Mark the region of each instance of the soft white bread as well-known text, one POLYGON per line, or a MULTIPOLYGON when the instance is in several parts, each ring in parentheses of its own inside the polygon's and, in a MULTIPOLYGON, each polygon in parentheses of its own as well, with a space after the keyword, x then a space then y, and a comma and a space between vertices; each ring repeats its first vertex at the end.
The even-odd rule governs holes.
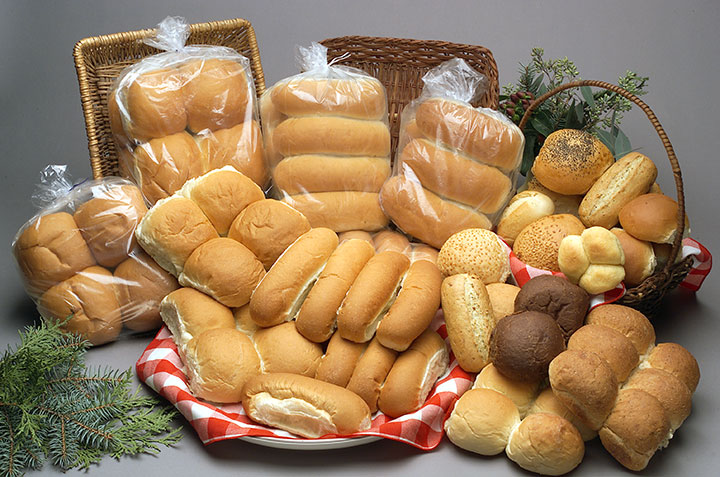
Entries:
POLYGON ((374 234, 372 238, 372 242, 377 253, 389 250, 401 253, 407 255, 410 250, 410 243, 405 235, 392 230, 383 230, 374 234))
POLYGON ((249 308, 249 303, 239 308, 232 310, 235 321, 235 328, 252 338, 256 331, 262 329, 252 320, 249 308))
POLYGON ((343 387, 347 386, 359 360, 367 347, 368 343, 356 343, 342 338, 338 333, 334 333, 329 342, 325 354, 322 358, 316 372, 315 378, 324 381, 343 387))
POLYGON ((524 417, 537 396, 540 383, 539 381, 519 381, 511 379, 500 373, 494 365, 490 363, 477 375, 472 389, 491 389, 507 397, 514 403, 518 410, 520 417, 524 417))
POLYGON ((469 372, 478 372, 489 363, 489 346, 491 333, 495 323, 493 309, 483 281, 474 276, 466 274, 458 274, 444 279, 441 288, 442 307, 444 314, 449 341, 453 352, 462 369, 469 372))
POLYGON ((492 228, 492 222, 483 214, 450 201, 445 200, 428 190, 423 188, 420 183, 402 175, 398 175, 390 178, 383 186, 380 196, 380 203, 384 211, 401 230, 434 247, 439 249, 450 236, 459 231, 469 228, 481 228, 488 229, 492 228))
POLYGON ((396 351, 384 347, 379 343, 377 339, 373 339, 368 345, 364 352, 358 361, 356 366, 347 385, 347 389, 360 396, 366 403, 373 414, 378 409, 377 404, 380 395, 381 389, 398 355, 396 351))
POLYGON ((326 265, 304 301, 297 315, 295 324, 299 332, 309 340, 319 343, 327 341, 336 329, 337 313, 348 291, 362 269, 374 254, 374 248, 367 241, 354 239, 345 242, 339 245, 329 258, 326 265))
POLYGON ((341 387, 305 376, 283 373, 259 375, 249 380, 243 389, 242 403, 246 413, 254 421, 291 432, 304 437, 315 438, 328 434, 345 435, 368 429, 371 425, 370 412, 364 401, 355 394, 341 387))
POLYGON ((486 289, 492 306, 495 322, 508 315, 512 314, 514 310, 515 299, 520 291, 520 287, 511 284, 503 283, 491 283, 486 285, 486 289))
POLYGON ((331 230, 324 228, 314 228, 302 235, 288 247, 260 282, 252 295, 250 302, 250 312, 253 320, 259 325, 265 327, 273 326, 294 319, 310 289, 315 282, 338 243, 337 235, 331 230))
POLYGON ((645 194, 637 197, 626 204, 619 212, 619 220, 622 227, 627 233, 640 240, 658 243, 673 243, 677 233, 678 211, 678 203, 670 197, 660 194, 645 194))
POLYGON ((376 331, 379 342, 389 348, 399 351, 404 351, 419 338, 428 327, 440 306, 441 296, 442 275, 435 264, 426 260, 413 262, 408 269, 396 299, 380 322, 376 331))
POLYGON ((126 114, 124 128, 126 133, 131 137, 140 141, 162 137, 181 132, 186 128, 187 120, 182 86, 185 80, 181 72, 173 68, 155 70, 139 75, 127 88, 124 95, 126 114))
POLYGON ((681 345, 674 343, 661 343, 652 349, 645 362, 640 365, 643 367, 650 367, 663 370, 673 375, 682 381, 688 388, 693 393, 698 385, 700 374, 698 363, 691 353, 681 345))
POLYGON ((587 324, 573 334, 568 342, 568 350, 581 350, 595 353, 606 361, 612 369, 616 377, 618 383, 623 383, 639 363, 639 356, 632 342, 620 332, 608 327, 596 324, 587 324))
POLYGON ((378 401, 378 408, 385 414, 391 417, 398 417, 415 411, 422 406, 436 382, 447 370, 449 365, 449 356, 445 342, 437 332, 428 329, 419 336, 406 351, 400 354, 393 365, 382 387, 378 401))
POLYGON ((475 161, 468 157, 444 148, 438 144, 424 139, 416 139, 406 145, 400 155, 402 174, 416 177, 425 188, 440 196, 469 206, 487 214, 494 214, 506 203, 513 187, 512 180, 498 169, 475 161))
POLYGON ((137 187, 130 185, 119 185, 93 189, 93 198, 77 207, 73 217, 94 257, 100 265, 107 267, 114 267, 127 258, 130 252, 136 245, 134 233, 136 227, 147 211, 141 192, 137 187))
POLYGON ((219 328, 235 329, 235 321, 231 310, 208 296, 192 288, 180 288, 167 295, 160 303, 160 311, 163 321, 171 332, 175 343, 182 355, 189 341, 207 330, 219 328))
POLYGON ((282 200, 306 216, 312 227, 326 227, 338 232, 350 230, 358 230, 375 231, 384 228, 388 223, 388 219, 383 212, 380 206, 378 193, 373 192, 339 191, 333 192, 319 192, 286 196, 282 200))
POLYGON ((376 255, 369 259, 349 289, 337 313, 337 323, 338 331, 343 338, 356 342, 366 342, 372 339, 379 324, 395 300, 403 278, 410 264, 409 259, 404 255, 390 250, 376 255))
POLYGON ((655 332, 653 327, 649 320, 640 312, 632 308, 626 306, 614 304, 605 304, 594 308, 587 314, 586 321, 587 324, 601 325, 613 329, 628 338, 635 348, 639 356, 644 356, 654 347, 656 338, 655 332))
POLYGON ((533 267, 553 271, 560 271, 558 260, 558 250, 563 239, 569 235, 580 235, 585 228, 580 219, 568 214, 555 214, 538 219, 524 228, 516 238, 513 245, 513 251, 521 261, 533 267))
POLYGON ((692 405, 692 394, 685 384, 673 375, 663 370, 651 368, 643 368, 634 372, 622 388, 627 389, 638 389, 646 392, 656 398, 663 407, 670 424, 670 432, 676 431, 690 414, 692 405))
POLYGON ((254 181, 259 187, 264 187, 268 181, 268 172, 264 157, 263 140, 258 122, 253 120, 242 123, 230 128, 213 131, 205 130, 197 137, 204 171, 208 171, 222 168, 226 166, 231 166, 254 181))
POLYGON ((54 285, 72 276, 79 271, 96 264, 95 260, 88 246, 82 236, 72 216, 64 211, 41 216, 31 224, 21 233, 16 242, 13 250, 19 267, 26 282, 26 287, 31 296, 38 296, 54 285))
POLYGON ((543 217, 551 215, 555 213, 555 204, 548 196, 540 192, 527 190, 519 193, 512 198, 503 212, 497 227, 497 234, 505 240, 508 245, 512 246, 515 240, 522 230, 531 223, 543 217))
POLYGON ((298 374, 314 378, 323 353, 322 347, 318 344, 308 340, 298 333, 293 323, 287 322, 268 328, 264 328, 254 332, 253 339, 256 348, 261 358, 264 373, 289 373, 298 374))
POLYGON ((390 162, 387 158, 306 154, 288 157, 279 162, 273 172, 274 183, 283 193, 292 195, 310 192, 352 191, 371 192, 379 192, 384 182, 390 174, 390 162))
POLYGON ((200 208, 191 200, 181 196, 172 196, 159 202, 147 212, 136 229, 135 234, 138 242, 147 253, 164 269, 175 276, 179 276, 183 269, 185 262, 194 250, 204 243, 214 238, 218 238, 217 232, 200 208))
POLYGON ((313 78, 301 78, 279 83, 272 88, 269 93, 277 110, 288 116, 323 115, 327 114, 362 119, 381 120, 387 115, 387 107, 385 89, 379 81, 370 77, 355 77, 345 79, 313 78))
POLYGON ((600 226, 608 229, 617 224, 619 212, 623 206, 636 197, 646 193, 657 177, 657 170, 654 164, 648 157, 636 152, 631 152, 612 164, 592 186, 583 199, 578 210, 581 219, 586 226, 600 226))
POLYGON ((555 414, 543 413, 528 415, 510 435, 506 451, 508 458, 527 471, 547 475, 563 475, 575 469, 582 461, 585 449, 583 441, 578 431, 568 420, 555 414))
POLYGON ((265 275, 265 269, 252 252, 239 242, 229 238, 216 238, 208 241, 196 248, 187 260, 178 280, 181 285, 192 287, 209 295, 227 307, 239 307, 248 303, 255 288, 265 275))
POLYGON ((190 390, 194 396, 214 402, 225 403, 235 403, 241 401, 243 387, 249 379, 261 373, 260 360, 251 340, 243 333, 233 328, 218 328, 205 331, 188 343, 185 361, 190 390))
POLYGON ((306 154, 324 154, 346 156, 352 155, 388 158, 390 151, 390 133, 387 125, 383 122, 351 119, 335 116, 309 116, 305 117, 292 117, 285 120, 276 127, 272 135, 273 148, 285 157, 306 154))
POLYGON ((227 236, 240 242, 253 252, 263 264, 266 270, 270 269, 280 255, 299 237, 310 230, 310 223, 304 215, 288 205, 280 201, 272 199, 265 199, 249 204, 233 221, 227 236))
POLYGON ((402 123, 401 126, 399 144, 406 144, 411 141, 415 139, 421 139, 426 137, 419 128, 414 118, 410 120, 402 123))
POLYGON ((505 282, 510 273, 509 254, 495 233, 491 231, 479 228, 473 228, 460 231, 451 236, 441 248, 438 257, 438 267, 445 276, 449 276, 464 273, 473 275, 481 279, 486 284, 490 283, 505 282))
POLYGON ((341 243, 353 239, 357 239, 366 241, 372 245, 374 245, 373 240, 373 236, 369 232, 361 230, 350 230, 338 234, 339 242, 341 243))
POLYGON ((419 260, 426 260, 436 265, 439 252, 438 250, 434 248, 424 244, 418 243, 412 243, 411 246, 410 259, 412 263, 419 260))
POLYGON ((415 113, 415 120, 420 131, 429 138, 434 139, 460 151, 478 161, 507 170, 511 170, 517 167, 521 158, 524 140, 521 131, 515 125, 496 116, 474 108, 467 104, 440 98, 430 98, 419 105, 415 113))
POLYGON ((121 311, 124 326, 134 331, 146 331, 159 328, 162 324, 159 308, 161 300, 171 292, 180 287, 175 278, 164 270, 147 255, 138 249, 131 254, 128 258, 117 266, 113 273, 115 281, 118 303, 121 311))
POLYGON ((652 244, 635 238, 620 228, 614 228, 610 230, 618 239, 622 247, 625 258, 624 268, 625 270, 625 276, 624 281, 627 286, 632 287, 637 286, 654 273, 657 261, 652 244))
POLYGON ((574 415, 570 412, 568 408, 559 401, 552 391, 552 389, 548 387, 541 392, 533 402, 527 414, 548 413, 557 415, 566 419, 576 428, 585 442, 589 441, 597 437, 597 432, 590 429, 585 425, 574 415))
POLYGON ((450 441, 457 446, 469 451, 488 456, 499 454, 505 450, 512 430, 520 424, 520 416, 517 408, 511 400, 502 394, 491 389, 477 388, 470 390, 463 394, 457 402, 450 416, 445 422, 444 427, 450 441))
POLYGON ((100 266, 91 266, 79 272, 68 279, 52 287, 41 296, 37 303, 38 312, 45 318, 55 322, 61 322, 71 317, 62 327, 65 331, 78 334, 91 343, 97 345, 115 340, 122 329, 122 319, 115 291, 114 278, 110 272, 100 266))
POLYGON ((239 172, 231 166, 227 166, 220 169, 215 169, 197 178, 189 180, 181 189, 180 194, 196 203, 210 221, 221 236, 227 235, 230 227, 236 216, 252 203, 264 199, 264 193, 251 179, 239 172))
POLYGON ((579 235, 571 235, 566 237, 561 241, 558 251, 558 264, 561 270, 572 283, 577 284, 590 294, 599 294, 615 288, 625 277, 624 263, 625 259, 623 250, 619 240, 613 233, 602 227, 594 226, 585 230, 579 235))

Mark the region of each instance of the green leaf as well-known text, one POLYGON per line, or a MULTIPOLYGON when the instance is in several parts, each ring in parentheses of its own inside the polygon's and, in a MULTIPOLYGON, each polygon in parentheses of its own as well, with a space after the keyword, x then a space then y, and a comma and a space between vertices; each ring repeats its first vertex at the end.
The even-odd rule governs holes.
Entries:
POLYGON ((571 129, 581 129, 582 126, 579 118, 577 114, 576 105, 574 100, 568 109, 567 113, 565 117, 565 127, 571 129))
POLYGON ((531 92, 533 92, 538 91, 544 79, 544 75, 543 74, 539 74, 533 81, 531 87, 531 92))
POLYGON ((541 114, 538 114, 531 117, 530 122, 531 126, 539 133, 546 137, 550 135, 554 130, 553 126, 548 117, 541 114))
POLYGON ((547 86, 543 83, 538 88, 536 94, 535 92, 536 96, 540 96, 548 92, 548 90, 547 86))
POLYGON ((585 101, 590 107, 594 107, 595 106, 595 102, 591 88, 587 86, 582 86, 580 89, 582 95, 585 101))
POLYGON ((632 151, 631 144, 629 139, 624 132, 618 128, 617 131, 617 135, 615 139, 614 150, 614 156, 617 160, 632 151))
POLYGON ((536 134, 529 134, 524 138, 526 139, 524 148, 523 152, 523 156, 521 168, 521 174, 526 176, 529 171, 532 167, 535 157, 535 153, 534 151, 537 138, 536 134))
POLYGON ((615 144, 615 139, 610 132, 603 130, 597 130, 596 133, 599 139, 610 151, 614 156, 615 144))
POLYGON ((579 126, 578 129, 583 129, 586 123, 586 121, 584 111, 583 104, 584 103, 580 102, 575 105, 575 113, 577 117, 579 122, 579 126))

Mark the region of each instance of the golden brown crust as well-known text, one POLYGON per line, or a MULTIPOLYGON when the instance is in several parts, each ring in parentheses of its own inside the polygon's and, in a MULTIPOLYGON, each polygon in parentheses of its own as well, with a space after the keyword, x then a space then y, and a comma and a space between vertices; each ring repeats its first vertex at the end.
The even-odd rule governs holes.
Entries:
POLYGON ((471 274, 481 279, 484 284, 501 282, 505 282, 510 274, 509 254, 496 234, 491 231, 479 228, 461 230, 448 238, 440 250, 438 257, 438 266, 445 277, 462 273, 471 274))
POLYGON ((125 129, 127 135, 140 141, 146 141, 153 138, 158 138, 182 132, 186 128, 187 122, 182 86, 184 81, 182 73, 175 69, 168 68, 147 72, 137 77, 128 87, 125 93, 125 103, 127 115, 125 129))
POLYGON ((669 373, 660 369, 648 368, 643 368, 634 372, 624 386, 624 389, 639 389, 646 392, 656 398, 664 408, 669 421, 671 432, 680 427, 684 421, 690 414, 692 405, 692 394, 685 384, 677 378, 669 373))
POLYGON ((389 250, 409 255, 410 248, 410 244, 406 236, 401 233, 391 230, 383 230, 374 234, 372 238, 372 242, 377 253, 389 250))
POLYGON ((514 242, 513 250, 520 260, 528 265, 545 270, 560 271, 558 260, 558 250, 563 239, 570 235, 580 235, 585 228, 580 220, 570 214, 557 214, 544 217, 533 222, 522 230, 514 242))
POLYGON ((342 338, 339 333, 335 333, 329 341, 326 352, 321 360, 316 372, 315 378, 324 381, 343 387, 347 386, 359 360, 367 347, 368 343, 356 343, 342 338))
POLYGON ((390 161, 386 158, 349 156, 345 157, 309 154, 305 155, 287 157, 278 163, 273 172, 273 178, 276 186, 286 194, 292 195, 310 192, 355 191, 362 192, 379 192, 384 182, 390 175, 390 161))
POLYGON ((680 345, 675 343, 661 343, 651 350, 646 362, 650 367, 663 370, 673 375, 685 383, 689 390, 694 393, 700 378, 700 372, 698 364, 694 357, 687 349, 680 345))
POLYGON ((628 338, 633 344, 637 352, 640 356, 645 355, 655 343, 655 332, 653 327, 649 320, 640 312, 632 308, 626 306, 614 304, 607 304, 596 307, 589 312, 586 318, 586 324, 595 324, 605 326, 613 329, 619 332, 628 338))
POLYGON ((373 339, 369 344, 360 358, 347 386, 348 390, 353 392, 361 397, 366 402, 372 414, 377 410, 377 403, 380 393, 381 388, 396 359, 398 352, 384 347, 379 343, 377 339, 373 339))
POLYGON ((569 411, 569 409, 559 401, 557 397, 553 394, 552 389, 548 387, 541 392, 534 401, 528 412, 530 414, 541 413, 541 412, 554 414, 568 420, 579 432, 583 440, 587 442, 597 437, 597 432, 591 430, 569 411))
POLYGON ((604 359, 610 366, 615 374, 618 383, 624 382, 639 362, 639 355, 631 341, 621 333, 611 328, 597 324, 587 324, 573 334, 568 342, 568 350, 578 350, 592 352, 604 359))
POLYGON ((519 233, 528 225, 536 220, 546 216, 551 215, 555 212, 555 204, 547 195, 536 191, 526 190, 515 195, 510 201, 500 217, 497 227, 497 234, 505 240, 508 245, 512 246, 519 233))
POLYGON ((658 243, 672 243, 677 232, 677 225, 678 203, 671 198, 662 194, 642 194, 626 204, 619 212, 619 220, 622 227, 627 233, 640 240, 658 243))
POLYGON ((625 258, 624 268, 625 270, 625 276, 624 283, 629 287, 633 287, 637 286, 654 273, 657 262, 653 248, 651 243, 639 240, 633 237, 622 229, 618 228, 614 228, 610 230, 618 239, 622 247, 625 258))
POLYGON ((293 207, 306 216, 312 227, 326 227, 338 232, 350 230, 358 230, 375 231, 384 228, 388 223, 388 219, 383 212, 380 206, 378 193, 373 192, 339 191, 333 192, 317 192, 309 194, 301 194, 283 197, 283 201, 293 207))
POLYGON ((324 352, 321 346, 308 340, 299 333, 293 323, 287 322, 268 328, 260 329, 255 332, 252 339, 261 358, 264 373, 289 373, 298 374, 314 378, 324 352))
POLYGON ((206 131, 200 135, 198 143, 204 170, 208 171, 221 168, 225 166, 231 166, 248 177, 259 186, 264 188, 268 181, 268 173, 264 158, 263 138, 257 121, 253 120, 242 123, 231 128, 216 130, 212 132, 206 131))
POLYGON ((540 383, 539 381, 519 381, 513 380, 500 373, 494 365, 490 363, 482 369, 482 370, 477 376, 473 386, 474 389, 491 389, 509 398, 517 407, 520 417, 524 417, 537 396, 540 383))
POLYGON ((486 289, 492 306, 495 322, 504 317, 513 313, 515 300, 521 289, 515 285, 504 283, 491 283, 486 285, 486 289))

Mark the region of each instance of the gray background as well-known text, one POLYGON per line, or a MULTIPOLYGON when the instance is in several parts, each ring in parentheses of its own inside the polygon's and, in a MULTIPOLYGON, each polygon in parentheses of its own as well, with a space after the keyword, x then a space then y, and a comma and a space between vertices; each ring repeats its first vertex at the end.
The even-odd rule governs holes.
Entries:
MULTIPOLYGON (((90 176, 86 137, 72 55, 73 43, 85 37, 151 27, 167 15, 182 15, 192 22, 242 17, 253 22, 268 85, 296 72, 293 57, 294 45, 327 38, 355 34, 443 40, 487 46, 493 52, 499 68, 501 85, 516 79, 518 61, 527 62, 531 46, 544 46, 548 58, 567 56, 575 61, 584 78, 614 82, 627 68, 651 77, 646 102, 654 109, 671 138, 682 167, 692 234, 712 251, 720 250, 717 225, 718 181, 717 117, 720 31, 720 1, 606 1, 602 2, 518 1, 353 1, 200 1, 1 1, 0 9, 0 196, 3 206, 0 240, 6 246, 0 257, 0 302, 4 306, 0 320, 0 349, 17 341, 17 330, 35 320, 33 303, 25 296, 8 249, 16 230, 35 212, 29 200, 40 169, 48 163, 67 163, 75 177, 90 176)), ((318 474, 473 475, 488 472, 492 475, 521 475, 526 473, 502 456, 485 458, 457 449, 445 439, 435 451, 425 453, 399 443, 384 441, 353 449, 319 452, 277 451, 242 442, 223 442, 204 448, 187 424, 181 444, 158 455, 116 461, 107 459, 90 473, 101 475, 185 475, 318 474)), ((654 457, 644 475, 716 475, 720 461, 716 439, 719 425, 717 349, 720 296, 716 270, 696 296, 683 292, 674 293, 654 321, 659 341, 675 341, 692 350, 701 365, 702 379, 693 401, 693 413, 667 448, 654 457)), ((672 191, 672 176, 658 138, 641 112, 629 113, 623 127, 635 146, 659 165, 659 181, 664 190, 672 191)), ((91 351, 90 363, 123 368, 132 367, 150 338, 137 336, 91 351)), ((606 475, 626 472, 595 441, 587 447, 585 459, 574 475, 606 475)), ((56 473, 49 465, 42 473, 56 473)))

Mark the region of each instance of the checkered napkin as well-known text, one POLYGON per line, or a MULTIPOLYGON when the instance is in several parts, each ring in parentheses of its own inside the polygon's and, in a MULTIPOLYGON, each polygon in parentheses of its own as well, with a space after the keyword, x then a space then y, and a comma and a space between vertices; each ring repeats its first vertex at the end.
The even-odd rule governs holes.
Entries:
MULTIPOLYGON (((135 367, 140 379, 173 404, 185 417, 193 427, 204 444, 247 436, 273 437, 305 440, 286 432, 255 423, 246 416, 241 404, 213 404, 198 399, 190 394, 187 379, 183 371, 183 364, 167 327, 163 327, 141 356, 135 367)), ((343 437, 376 436, 403 442, 424 450, 431 450, 439 444, 442 438, 444 421, 453 404, 472 384, 473 377, 461 369, 451 352, 450 369, 436 384, 425 403, 418 411, 393 419, 379 412, 373 416, 371 429, 347 436, 329 435, 319 439, 343 437)), ((447 342, 447 334, 442 313, 440 310, 431 325, 447 342)))

